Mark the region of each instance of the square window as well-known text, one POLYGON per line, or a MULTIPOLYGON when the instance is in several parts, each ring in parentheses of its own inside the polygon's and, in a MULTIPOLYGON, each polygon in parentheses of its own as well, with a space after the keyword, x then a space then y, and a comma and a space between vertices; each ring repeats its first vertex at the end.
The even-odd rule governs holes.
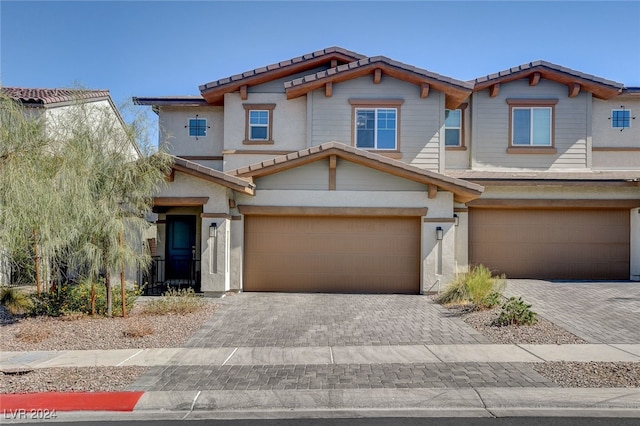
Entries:
POLYGON ((356 137, 355 146, 359 148, 387 150, 393 150, 397 149, 397 108, 357 108, 355 112, 355 135, 356 137))
POLYGON ((613 128, 629 128, 631 123, 631 110, 622 109, 620 110, 612 110, 611 123, 613 128))
POLYGON ((189 119, 188 130, 190 137, 202 137, 206 136, 207 123, 206 119, 196 118, 189 119))
POLYGON ((511 139, 511 146, 552 146, 552 107, 512 107, 511 126, 512 132, 511 139))

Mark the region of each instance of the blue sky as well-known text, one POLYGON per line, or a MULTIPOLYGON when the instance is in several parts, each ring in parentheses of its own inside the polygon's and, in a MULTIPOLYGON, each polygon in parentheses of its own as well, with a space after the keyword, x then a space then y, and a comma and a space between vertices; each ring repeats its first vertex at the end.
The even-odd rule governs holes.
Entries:
POLYGON ((41 2, 0 0, 0 82, 5 86, 40 87, 70 87, 78 84, 88 88, 108 88, 117 103, 136 96, 196 95, 200 84, 335 45, 370 56, 381 55, 458 79, 468 80, 535 60, 541 59, 632 86, 640 86, 640 2, 543 1, 525 2, 411 1, 407 2, 363 1, 341 2, 319 1, 258 2, 188 1, 173 2, 167 1, 47 1, 41 2))

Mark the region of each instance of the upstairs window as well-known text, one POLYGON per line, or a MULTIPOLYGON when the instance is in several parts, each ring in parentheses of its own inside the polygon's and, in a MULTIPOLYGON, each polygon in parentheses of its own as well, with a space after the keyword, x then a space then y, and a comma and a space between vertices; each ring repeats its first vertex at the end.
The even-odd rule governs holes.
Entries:
POLYGON ((445 147, 463 147, 462 130, 462 120, 463 112, 461 109, 451 110, 446 109, 445 112, 445 147))
POLYGON ((244 144, 273 144, 272 136, 273 122, 273 111, 275 107, 275 104, 242 104, 246 112, 245 133, 245 137, 244 144))
POLYGON ((358 148, 372 150, 399 151, 399 140, 400 106, 403 100, 349 100, 353 108, 353 144, 358 148))
POLYGON ((532 99, 524 100, 518 100, 506 99, 510 107, 509 132, 509 146, 516 148, 522 147, 541 148, 550 148, 554 146, 554 111, 557 100, 532 99))
POLYGON ((188 132, 190 137, 202 137, 206 136, 206 131, 208 127, 207 124, 207 120, 196 116, 196 118, 190 118, 188 122, 188 132))
POLYGON ((632 117, 631 116, 631 111, 626 109, 620 109, 616 110, 612 110, 611 119, 611 123, 613 128, 617 128, 622 129, 630 127, 632 117))
POLYGON ((249 110, 249 124, 250 128, 249 137, 250 140, 269 140, 269 111, 265 110, 249 110))

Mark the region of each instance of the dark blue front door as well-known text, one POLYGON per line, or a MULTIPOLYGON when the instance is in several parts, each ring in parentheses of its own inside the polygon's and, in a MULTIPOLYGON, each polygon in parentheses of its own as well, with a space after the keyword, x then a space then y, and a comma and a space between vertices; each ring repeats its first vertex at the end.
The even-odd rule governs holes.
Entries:
POLYGON ((193 279, 193 260, 195 260, 195 242, 196 234, 195 229, 196 221, 196 217, 191 215, 169 215, 167 218, 167 264, 166 275, 167 279, 193 279))

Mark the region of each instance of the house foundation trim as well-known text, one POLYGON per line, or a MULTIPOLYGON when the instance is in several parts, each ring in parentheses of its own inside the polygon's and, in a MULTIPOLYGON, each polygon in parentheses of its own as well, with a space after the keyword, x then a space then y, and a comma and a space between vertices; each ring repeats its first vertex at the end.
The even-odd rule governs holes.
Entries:
POLYGON ((201 206, 205 204, 209 201, 209 197, 155 197, 153 201, 154 206, 173 207, 201 206))
POLYGON ((479 208, 495 208, 506 209, 511 208, 515 209, 528 208, 563 209, 564 208, 582 208, 587 209, 591 208, 598 209, 612 209, 635 208, 640 207, 640 199, 616 199, 612 200, 608 199, 599 200, 587 199, 576 199, 572 200, 562 199, 477 199, 467 203, 468 207, 479 208))
POLYGON ((426 216, 428 208, 406 208, 372 207, 318 207, 296 206, 266 206, 238 205, 239 213, 251 215, 280 215, 303 216, 426 216))

